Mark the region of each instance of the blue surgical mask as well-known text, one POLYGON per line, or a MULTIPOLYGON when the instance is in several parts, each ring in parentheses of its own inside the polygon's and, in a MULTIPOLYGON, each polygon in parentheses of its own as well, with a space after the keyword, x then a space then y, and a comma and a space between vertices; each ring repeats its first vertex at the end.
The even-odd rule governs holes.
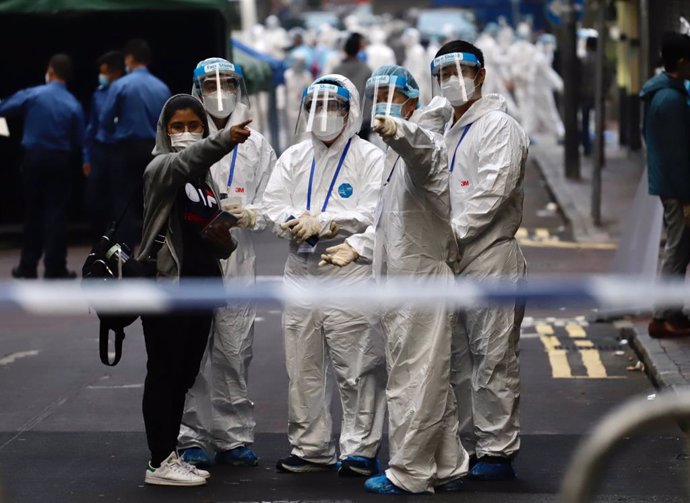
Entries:
POLYGON ((402 112, 403 104, 399 104, 393 103, 390 105, 390 109, 387 114, 388 104, 384 102, 376 103, 374 110, 374 116, 381 115, 387 115, 392 117, 403 118, 402 112))
POLYGON ((101 73, 101 74, 98 75, 98 82, 100 86, 106 86, 109 84, 109 80, 107 76, 107 75, 101 73))

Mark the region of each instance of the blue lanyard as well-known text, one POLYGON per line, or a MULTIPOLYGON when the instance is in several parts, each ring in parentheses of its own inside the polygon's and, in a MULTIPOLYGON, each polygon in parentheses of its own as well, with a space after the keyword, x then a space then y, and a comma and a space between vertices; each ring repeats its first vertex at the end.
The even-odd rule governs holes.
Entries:
POLYGON ((472 124, 471 122, 470 124, 466 125, 460 138, 457 144, 453 155, 452 160, 450 167, 451 174, 454 170, 455 162, 458 149, 470 128, 472 124))
POLYGON ((239 147, 237 144, 233 150, 233 152, 227 185, 228 188, 232 187, 231 186, 233 181, 235 168, 238 152, 239 147))
MULTIPOLYGON (((325 200, 322 207, 321 212, 325 211, 328 205, 333 188, 336 182, 345 159, 349 150, 352 139, 350 137, 341 156, 331 183, 325 200)), ((312 161, 309 180, 309 184, 307 198, 307 211, 311 211, 311 203, 313 179, 315 170, 315 156, 312 161)))

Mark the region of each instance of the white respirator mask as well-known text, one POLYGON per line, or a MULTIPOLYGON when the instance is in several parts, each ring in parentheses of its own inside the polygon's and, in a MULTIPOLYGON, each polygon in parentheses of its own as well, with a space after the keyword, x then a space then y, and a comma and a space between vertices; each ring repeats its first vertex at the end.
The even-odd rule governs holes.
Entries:
POLYGON ((222 106, 222 110, 220 110, 218 95, 217 91, 204 95, 203 100, 205 108, 209 114, 218 119, 224 119, 230 116, 235 109, 237 101, 237 97, 235 93, 225 91, 221 91, 220 99, 220 103, 222 106))
POLYGON ((314 127, 312 133, 320 140, 326 142, 334 140, 341 133, 344 128, 345 122, 345 117, 338 112, 327 112, 325 122, 325 129, 320 129, 322 118, 322 116, 317 116, 314 121, 316 127, 314 127))
POLYGON ((203 133, 194 133, 186 131, 182 133, 174 133, 169 135, 170 139, 171 145, 174 151, 178 152, 191 145, 203 139, 203 133))
POLYGON ((463 78, 462 84, 459 77, 455 75, 451 76, 441 84, 442 95, 447 98, 453 106, 461 106, 473 98, 476 87, 473 78, 463 78), (463 83, 466 95, 465 97, 463 94, 463 83))

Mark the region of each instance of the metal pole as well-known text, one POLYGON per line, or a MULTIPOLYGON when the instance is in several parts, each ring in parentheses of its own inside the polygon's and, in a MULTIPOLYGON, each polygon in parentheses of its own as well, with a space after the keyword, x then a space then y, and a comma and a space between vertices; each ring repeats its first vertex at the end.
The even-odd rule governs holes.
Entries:
POLYGON ((604 100, 605 94, 604 84, 605 78, 605 60, 607 0, 600 0, 597 6, 598 10, 598 29, 599 35, 597 43, 596 62, 595 105, 595 139, 593 164, 592 183, 591 215, 595 225, 600 226, 602 222, 601 217, 602 178, 601 173, 605 163, 605 147, 604 140, 605 118, 605 104, 604 100))
POLYGON ((626 438, 651 426, 664 425, 671 419, 681 420, 681 426, 690 419, 690 393, 677 391, 658 395, 654 401, 649 401, 644 397, 629 401, 607 415, 596 427, 589 437, 578 448, 570 464, 565 476, 559 501, 563 503, 584 503, 591 501, 597 481, 602 477, 607 460, 619 444, 626 438))
POLYGON ((577 117, 578 107, 578 85, 579 79, 576 40, 576 14, 573 0, 569 0, 564 9, 564 28, 562 62, 564 86, 564 97, 565 153, 565 177, 572 179, 580 179, 579 137, 577 117))

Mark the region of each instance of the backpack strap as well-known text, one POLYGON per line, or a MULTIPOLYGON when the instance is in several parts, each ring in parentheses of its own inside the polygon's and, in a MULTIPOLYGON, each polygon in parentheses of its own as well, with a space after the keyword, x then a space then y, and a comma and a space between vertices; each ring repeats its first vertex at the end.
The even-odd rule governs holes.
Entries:
POLYGON ((99 329, 99 347, 100 359, 102 363, 108 366, 115 366, 120 361, 122 354, 122 344, 125 337, 124 328, 112 329, 115 335, 115 339, 114 343, 115 349, 114 361, 110 362, 108 352, 110 327, 101 319, 99 329))

